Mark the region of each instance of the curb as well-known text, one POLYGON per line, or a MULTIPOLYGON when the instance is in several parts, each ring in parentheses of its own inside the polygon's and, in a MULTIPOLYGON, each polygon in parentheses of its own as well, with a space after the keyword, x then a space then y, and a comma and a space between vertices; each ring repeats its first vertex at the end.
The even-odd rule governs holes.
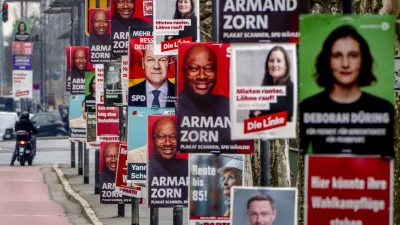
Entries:
POLYGON ((79 204, 82 209, 82 213, 86 219, 94 225, 103 225, 103 224, 99 219, 91 207, 90 204, 71 188, 71 186, 68 181, 65 177, 64 174, 59 167, 59 164, 54 164, 53 167, 54 172, 56 173, 59 180, 63 187, 64 191, 66 194, 68 199, 78 204, 79 204))

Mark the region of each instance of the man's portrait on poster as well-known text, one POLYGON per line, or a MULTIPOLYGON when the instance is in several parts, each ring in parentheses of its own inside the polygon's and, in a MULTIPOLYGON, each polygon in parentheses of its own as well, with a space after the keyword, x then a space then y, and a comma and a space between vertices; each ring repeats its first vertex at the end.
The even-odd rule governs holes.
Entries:
POLYGON ((394 108, 390 102, 382 98, 366 92, 364 89, 379 81, 379 77, 384 75, 374 73, 374 66, 381 66, 374 63, 373 50, 379 46, 370 46, 364 37, 351 25, 342 25, 331 32, 325 40, 315 63, 315 82, 325 90, 301 101, 299 109, 301 113, 300 122, 300 149, 305 153, 311 144, 313 153, 341 153, 368 154, 388 154, 393 151, 394 139, 394 130, 393 126, 394 108), (373 135, 367 135, 363 136, 344 134, 322 135, 310 135, 311 129, 340 128, 382 131, 373 135), (347 142, 340 142, 341 138, 346 138, 347 142), (326 118, 322 120, 317 118, 326 118))
POLYGON ((110 22, 109 18, 108 11, 104 9, 95 9, 92 15, 92 27, 90 37, 90 44, 93 45, 109 45, 110 43, 110 36, 109 32, 110 22))
MULTIPOLYGON (((149 24, 143 20, 139 18, 132 18, 133 14, 136 9, 136 1, 134 0, 112 0, 112 4, 114 4, 114 15, 112 19, 112 24, 111 24, 113 32, 128 32, 129 30, 129 26, 147 26, 151 24, 149 24)), ((142 9, 140 8, 142 7, 138 6, 138 10, 142 9)))
POLYGON ((175 107, 175 85, 168 78, 168 73, 170 69, 171 63, 173 59, 169 56, 154 56, 154 50, 153 45, 147 44, 149 45, 145 45, 144 50, 142 50, 142 55, 141 66, 144 71, 146 79, 128 88, 129 97, 129 101, 131 106, 151 107, 154 108, 175 107))

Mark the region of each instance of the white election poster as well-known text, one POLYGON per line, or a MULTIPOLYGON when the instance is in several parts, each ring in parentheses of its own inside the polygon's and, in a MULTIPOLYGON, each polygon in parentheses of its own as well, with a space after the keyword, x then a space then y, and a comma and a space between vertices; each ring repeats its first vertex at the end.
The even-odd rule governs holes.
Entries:
POLYGON ((230 68, 231 72, 230 87, 230 105, 231 127, 231 136, 232 140, 247 140, 259 138, 266 139, 291 138, 296 138, 296 128, 297 80, 296 44, 231 44, 231 55, 230 68))
POLYGON ((121 76, 122 93, 123 99, 123 106, 127 106, 128 104, 128 94, 129 76, 129 59, 128 55, 126 55, 121 57, 121 62, 122 67, 121 76))
POLYGON ((13 90, 13 96, 15 100, 17 100, 21 98, 32 98, 33 84, 33 72, 30 70, 13 70, 12 74, 13 78, 12 88, 13 90))
POLYGON ((104 104, 104 64, 95 64, 95 68, 96 84, 96 104, 104 104))

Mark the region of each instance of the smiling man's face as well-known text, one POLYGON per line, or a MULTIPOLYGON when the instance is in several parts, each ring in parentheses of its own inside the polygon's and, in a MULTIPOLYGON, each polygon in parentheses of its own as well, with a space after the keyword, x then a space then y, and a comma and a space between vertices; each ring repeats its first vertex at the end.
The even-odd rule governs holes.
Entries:
POLYGON ((75 50, 74 55, 74 62, 76 67, 80 70, 84 70, 87 64, 86 51, 84 49, 80 48, 80 49, 75 50))
POLYGON ((166 80, 167 78, 168 72, 168 68, 169 60, 168 56, 154 56, 153 49, 153 48, 149 46, 144 52, 142 63, 142 68, 143 68, 145 72, 146 78, 153 86, 154 87, 162 85, 166 80))
POLYGON ((135 0, 115 0, 116 2, 116 7, 117 11, 122 18, 126 19, 131 18, 133 13, 135 9, 135 0))
POLYGON ((163 159, 170 159, 174 157, 176 152, 176 124, 172 119, 168 118, 160 118, 155 124, 153 128, 154 129, 153 134, 153 142, 156 149, 163 159))
POLYGON ((117 167, 118 153, 118 148, 117 144, 112 143, 112 144, 107 145, 104 151, 104 155, 105 163, 107 167, 110 171, 116 171, 117 167))

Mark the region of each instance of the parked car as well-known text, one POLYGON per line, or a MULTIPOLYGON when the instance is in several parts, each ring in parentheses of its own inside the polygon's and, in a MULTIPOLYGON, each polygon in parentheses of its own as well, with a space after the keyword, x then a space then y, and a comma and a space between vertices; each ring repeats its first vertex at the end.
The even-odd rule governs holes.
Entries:
POLYGON ((13 139, 15 138, 13 129, 16 121, 19 119, 16 112, 0 112, 0 139, 6 140, 13 139), (11 131, 8 129, 11 128, 11 131))
POLYGON ((59 114, 55 113, 37 113, 37 114, 32 115, 31 120, 38 130, 38 134, 37 135, 38 137, 43 136, 67 136, 68 134, 64 127, 64 123, 63 123, 59 114))

